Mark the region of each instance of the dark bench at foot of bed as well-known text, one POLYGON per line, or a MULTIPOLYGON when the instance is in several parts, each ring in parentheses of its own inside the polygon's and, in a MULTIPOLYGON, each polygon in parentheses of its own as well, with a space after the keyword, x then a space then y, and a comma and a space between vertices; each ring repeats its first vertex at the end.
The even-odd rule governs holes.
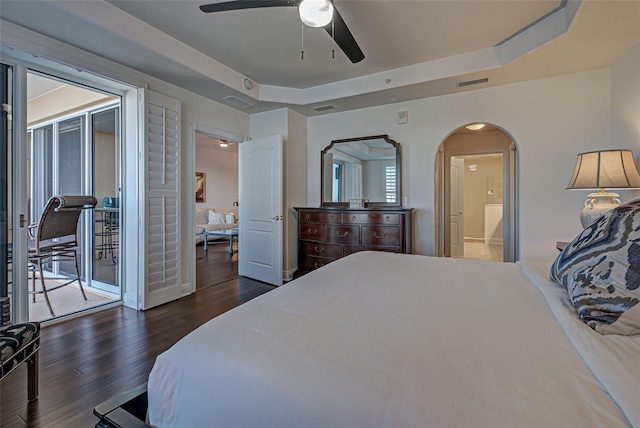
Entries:
POLYGON ((146 383, 136 388, 122 393, 110 398, 96 406, 93 411, 94 415, 100 419, 95 428, 149 428, 149 425, 145 423, 148 405, 147 396, 147 385, 146 383))
POLYGON ((25 323, 3 326, 0 327, 0 381, 7 376, 24 362, 28 364, 28 401, 35 401, 38 397, 38 355, 40 340, 40 324, 36 322, 25 323))

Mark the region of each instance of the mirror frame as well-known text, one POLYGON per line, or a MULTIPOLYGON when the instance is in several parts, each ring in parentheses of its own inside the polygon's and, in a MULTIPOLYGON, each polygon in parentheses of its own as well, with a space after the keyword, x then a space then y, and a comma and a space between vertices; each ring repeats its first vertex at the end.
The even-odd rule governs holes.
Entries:
POLYGON ((379 201, 371 201, 366 203, 365 208, 382 207, 401 207, 401 175, 401 161, 400 144, 394 140, 389 138, 387 134, 379 135, 332 140, 330 144, 321 151, 320 188, 320 192, 321 206, 341 208, 349 208, 349 202, 327 202, 323 201, 324 189, 323 190, 324 180, 324 154, 330 150, 336 144, 353 142, 367 140, 383 139, 395 148, 396 152, 396 181, 397 185, 396 192, 396 202, 392 203, 379 201))

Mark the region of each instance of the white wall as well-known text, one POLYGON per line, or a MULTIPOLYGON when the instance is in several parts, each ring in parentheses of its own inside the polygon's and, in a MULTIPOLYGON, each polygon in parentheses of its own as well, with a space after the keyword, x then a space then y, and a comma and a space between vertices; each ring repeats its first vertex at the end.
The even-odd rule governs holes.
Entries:
MULTIPOLYGON (((502 156, 488 157, 480 155, 481 156, 455 156, 464 159, 465 170, 464 181, 464 238, 484 240, 488 236, 485 236, 485 204, 503 204, 503 185, 502 156), (472 164, 476 164, 476 170, 470 170, 468 166, 472 164), (489 190, 493 190, 493 195, 488 195, 489 190), (489 183, 492 183, 492 188, 489 189, 489 183)), ((496 134, 496 132, 487 132, 487 134, 496 134)), ((504 135, 501 131, 500 134, 504 135)))
POLYGON ((606 69, 553 78, 532 81, 389 105, 313 117, 309 119, 308 182, 308 206, 319 206, 320 151, 334 139, 381 134, 387 134, 402 145, 402 195, 408 197, 408 206, 415 208, 414 223, 414 251, 419 254, 434 255, 434 165, 437 149, 450 132, 463 125, 473 122, 491 123, 505 129, 513 138, 518 148, 519 164, 519 203, 520 259, 552 260, 556 256, 555 241, 572 239, 580 230, 579 213, 586 196, 585 192, 564 190, 573 169, 577 153, 610 147, 611 89, 610 70, 606 69), (396 125, 397 111, 409 111, 409 124, 396 125))
MULTIPOLYGON (((640 40, 612 66, 612 124, 611 141, 612 147, 621 147, 633 149, 637 160, 640 156, 640 40)), ((640 191, 634 191, 632 197, 640 197, 640 191)))
POLYGON ((631 147, 640 148, 640 41, 638 41, 623 57, 619 58, 612 68, 612 141, 624 144, 624 147, 631 147))
POLYGON ((196 208, 214 208, 218 211, 231 212, 238 214, 238 207, 233 207, 233 202, 238 200, 238 153, 232 151, 196 145, 196 171, 206 173, 205 179, 206 201, 203 203, 196 203, 196 208))

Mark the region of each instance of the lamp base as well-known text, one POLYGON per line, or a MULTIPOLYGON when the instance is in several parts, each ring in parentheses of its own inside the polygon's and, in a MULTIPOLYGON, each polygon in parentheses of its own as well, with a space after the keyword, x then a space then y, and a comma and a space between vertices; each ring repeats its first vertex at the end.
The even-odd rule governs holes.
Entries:
POLYGON ((621 204, 618 193, 599 192, 589 194, 585 202, 585 205, 581 212, 580 217, 581 225, 585 228, 592 224, 596 220, 608 211, 617 207, 621 204))

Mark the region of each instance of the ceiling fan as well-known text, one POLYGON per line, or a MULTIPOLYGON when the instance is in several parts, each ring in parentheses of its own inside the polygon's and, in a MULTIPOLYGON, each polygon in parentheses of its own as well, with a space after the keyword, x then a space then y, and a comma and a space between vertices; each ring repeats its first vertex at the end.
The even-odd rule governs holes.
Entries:
POLYGON ((199 7, 201 11, 206 13, 246 9, 273 7, 298 7, 301 19, 304 24, 314 27, 323 27, 330 35, 334 37, 336 43, 343 51, 352 63, 358 63, 364 59, 364 55, 346 24, 338 11, 334 8, 332 0, 237 0, 218 3, 206 4, 199 7))

